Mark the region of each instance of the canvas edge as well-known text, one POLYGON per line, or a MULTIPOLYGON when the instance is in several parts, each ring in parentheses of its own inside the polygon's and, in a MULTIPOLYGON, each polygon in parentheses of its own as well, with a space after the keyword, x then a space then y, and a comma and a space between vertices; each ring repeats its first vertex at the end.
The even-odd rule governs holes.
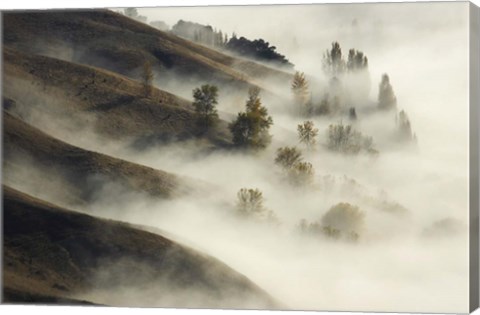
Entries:
POLYGON ((469 241, 469 311, 472 312, 478 308, 479 304, 479 202, 479 119, 480 93, 479 89, 480 79, 480 61, 479 57, 480 51, 480 9, 474 4, 470 2, 469 13, 470 39, 469 62, 470 66, 469 83, 470 126, 469 153, 470 174, 469 179, 469 204, 470 202, 469 219, 470 234, 469 241))
MULTIPOLYGON (((0 140, 1 138, 0 147, 0 181, 2 185, 0 188, 0 253, 0 304, 4 304, 4 264, 3 247, 4 241, 3 237, 4 225, 4 220, 3 213, 4 215, 3 198, 3 134, 3 109, 0 113, 0 140)), ((0 9, 0 53, 1 51, 0 60, 0 100, 2 103, 2 110, 3 108, 3 84, 4 80, 3 65, 3 23, 4 11, 0 9)))

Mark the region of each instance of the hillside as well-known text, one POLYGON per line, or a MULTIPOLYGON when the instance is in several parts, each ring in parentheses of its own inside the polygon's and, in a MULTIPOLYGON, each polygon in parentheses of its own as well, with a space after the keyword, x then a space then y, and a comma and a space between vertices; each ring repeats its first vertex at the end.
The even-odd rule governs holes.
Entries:
POLYGON ((243 89, 266 80, 271 79, 288 84, 291 78, 290 74, 250 61, 233 57, 162 31, 109 10, 81 10, 77 11, 60 11, 8 13, 4 14, 4 44, 22 51, 53 56, 72 61, 104 68, 133 77, 138 77, 138 71, 148 59, 156 69, 165 74, 171 72, 186 79, 223 84, 225 83, 243 89))
POLYGON ((112 305, 170 306, 225 307, 275 308, 277 304, 270 296, 244 276, 236 272, 216 259, 187 248, 159 235, 136 229, 125 223, 101 219, 63 209, 3 185, 4 228, 3 271, 4 301, 10 303, 96 303, 112 305), (125 299, 121 290, 127 286, 137 294, 125 299), (195 296, 189 295, 190 290, 196 290, 195 296))
POLYGON ((24 186, 34 186, 44 193, 55 193, 59 195, 64 191, 68 195, 73 195, 81 201, 89 201, 99 195, 107 184, 114 183, 126 191, 143 192, 149 195, 167 198, 180 195, 193 190, 193 185, 186 179, 158 170, 76 147, 56 139, 29 125, 5 111, 3 117, 4 180, 17 182, 24 186), (53 183, 60 185, 55 189, 53 183))
POLYGON ((231 142, 226 122, 220 121, 216 128, 203 135, 196 124, 197 118, 190 102, 159 89, 153 89, 149 97, 144 97, 144 88, 140 83, 109 71, 42 56, 26 54, 4 47, 4 71, 5 77, 3 91, 5 96, 15 101, 16 107, 11 109, 24 116, 24 119, 42 129, 41 122, 45 125, 54 125, 59 122, 69 126, 77 126, 79 130, 87 129, 108 138, 123 139, 146 145, 151 142, 159 142, 201 138, 216 146, 227 146, 231 142), (24 93, 27 88, 30 93, 24 93))

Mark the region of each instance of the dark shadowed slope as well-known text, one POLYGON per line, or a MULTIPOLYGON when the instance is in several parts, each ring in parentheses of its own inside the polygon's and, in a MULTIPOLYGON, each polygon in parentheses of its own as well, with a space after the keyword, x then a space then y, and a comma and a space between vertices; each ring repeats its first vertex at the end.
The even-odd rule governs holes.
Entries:
POLYGON ((143 192, 153 196, 164 197, 171 197, 192 191, 193 185, 187 180, 165 172, 73 146, 56 139, 29 125, 5 111, 3 111, 3 127, 4 181, 12 183, 16 182, 22 187, 31 187, 45 193, 56 193, 60 198, 62 190, 66 191, 64 196, 73 195, 81 201, 89 201, 102 193, 104 186, 108 184, 114 184, 126 191, 137 192, 143 192))
POLYGON ((61 124, 78 125, 78 129, 87 129, 108 138, 125 139, 138 142, 166 141, 188 139, 202 139, 216 146, 226 146, 231 142, 226 122, 219 122, 215 128, 204 135, 196 123, 197 117, 190 102, 162 90, 152 89, 151 96, 145 97, 144 88, 140 83, 109 71, 42 56, 26 54, 4 47, 4 69, 5 77, 3 89, 4 96, 16 101, 18 106, 11 109, 23 115, 24 119, 42 129, 41 123, 47 120, 48 124, 61 124))
POLYGON ((162 31, 108 10, 82 10, 80 11, 18 12, 4 14, 4 43, 21 50, 41 54, 45 54, 109 69, 127 75, 134 75, 147 59, 157 68, 172 71, 187 78, 194 76, 197 80, 234 84, 238 87, 248 87, 256 79, 263 80, 274 77, 288 83, 290 79, 289 74, 252 62, 229 56, 162 31))
POLYGON ((269 308, 277 306, 271 297, 248 279, 214 258, 184 247, 159 235, 136 229, 125 223, 101 219, 63 209, 3 185, 4 227, 4 258, 3 281, 5 302, 33 302, 40 303, 59 302, 68 303, 84 301, 113 305, 170 306, 256 308, 269 308), (132 293, 125 295, 127 286, 132 293), (170 298, 174 293, 178 299, 170 298))

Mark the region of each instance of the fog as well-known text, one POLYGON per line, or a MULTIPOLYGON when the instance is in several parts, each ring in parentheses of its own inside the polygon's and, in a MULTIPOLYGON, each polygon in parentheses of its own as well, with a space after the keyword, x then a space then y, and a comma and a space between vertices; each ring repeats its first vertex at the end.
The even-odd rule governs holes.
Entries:
MULTIPOLYGON (((320 100, 329 83, 322 71, 322 55, 337 40, 345 57, 351 47, 360 50, 368 56, 370 82, 357 82, 359 86, 370 86, 367 100, 357 103, 358 118, 353 127, 372 138, 378 154, 345 155, 329 151, 326 146, 328 125, 349 121, 346 116, 307 118, 313 121, 319 133, 315 149, 309 151, 297 140, 297 125, 308 119, 291 113, 289 91, 278 97, 260 95, 274 122, 271 130, 272 142, 265 150, 254 153, 235 150, 216 150, 207 153, 193 141, 160 145, 141 151, 134 150, 128 141, 111 141, 84 126, 72 132, 60 123, 36 124, 42 129, 58 138, 78 146, 212 184, 209 194, 192 194, 183 198, 160 200, 135 192, 127 194, 109 193, 109 183, 95 202, 87 206, 71 205, 79 210, 101 216, 160 229, 171 238, 219 259, 257 284, 289 309, 418 312, 466 312, 468 308, 468 87, 468 5, 464 3, 418 3, 414 4, 297 5, 291 6, 186 8, 145 8, 138 11, 150 21, 162 20, 171 26, 180 19, 211 25, 225 32, 235 32, 250 39, 263 38, 271 43, 295 65, 296 70, 307 73, 313 97, 320 100), (319 222, 329 209, 340 202, 346 202, 359 207, 366 217, 356 242, 301 232, 299 226, 302 219, 310 223, 319 222), (395 128, 395 113, 369 113, 365 108, 376 104, 380 80, 383 73, 388 73, 397 98, 397 109, 406 111, 419 141, 413 146, 397 145, 391 136, 395 128), (312 163, 315 173, 313 183, 306 188, 288 184, 283 172, 274 162, 277 148, 293 145, 302 150, 304 161, 312 163), (237 192, 242 188, 259 188, 263 194, 265 207, 273 212, 277 220, 270 221, 236 215, 237 192), (442 228, 438 221, 451 220, 458 229, 442 228)), ((243 109, 248 94, 220 84, 218 110, 221 118, 230 121, 243 109)), ((182 78, 169 77, 166 83, 157 72, 156 86, 191 99, 192 82, 182 83, 182 78)), ((135 294, 135 300, 156 305, 171 305, 170 301, 152 302, 152 295, 135 294)), ((98 302, 121 303, 124 290, 115 296, 97 297, 98 302)))

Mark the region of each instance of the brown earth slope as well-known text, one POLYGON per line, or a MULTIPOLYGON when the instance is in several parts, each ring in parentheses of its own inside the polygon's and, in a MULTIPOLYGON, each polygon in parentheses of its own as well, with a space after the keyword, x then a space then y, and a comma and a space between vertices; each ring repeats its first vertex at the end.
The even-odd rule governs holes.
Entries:
POLYGON ((42 129, 43 120, 48 120, 43 126, 59 124, 74 126, 78 125, 78 129, 88 129, 105 137, 117 139, 126 139, 140 143, 189 139, 203 139, 216 146, 228 146, 231 138, 226 122, 221 121, 207 133, 202 132, 197 123, 197 118, 190 102, 162 90, 154 89, 149 97, 145 97, 143 85, 138 82, 109 71, 42 56, 26 54, 4 47, 4 81, 3 90, 4 96, 16 101, 18 106, 11 109, 24 116, 27 121, 42 129))
POLYGON ((4 111, 3 116, 3 127, 4 181, 17 181, 19 186, 28 185, 45 192, 49 191, 57 193, 61 198, 61 190, 65 190, 67 195, 72 195, 80 201, 87 202, 99 194, 104 186, 112 183, 127 191, 147 193, 152 196, 169 197, 180 195, 188 191, 191 192, 193 185, 187 180, 165 172, 73 146, 52 137, 33 127, 4 111), (56 185, 52 184, 55 180, 59 180, 56 185))
POLYGON ((95 303, 126 306, 218 307, 241 308, 271 308, 277 306, 272 298, 247 278, 213 258, 182 246, 159 235, 136 229, 127 224, 109 220, 105 220, 63 209, 3 185, 4 229, 3 246, 3 276, 4 301, 10 303, 95 303))
POLYGON ((77 10, 73 11, 19 12, 4 13, 4 44, 37 54, 44 54, 108 69, 126 75, 132 75, 148 60, 157 68, 174 72, 186 78, 194 77, 199 80, 233 84, 239 87, 248 87, 254 82, 271 78, 288 83, 291 78, 290 74, 259 64, 227 55, 154 28, 108 10, 77 10))

